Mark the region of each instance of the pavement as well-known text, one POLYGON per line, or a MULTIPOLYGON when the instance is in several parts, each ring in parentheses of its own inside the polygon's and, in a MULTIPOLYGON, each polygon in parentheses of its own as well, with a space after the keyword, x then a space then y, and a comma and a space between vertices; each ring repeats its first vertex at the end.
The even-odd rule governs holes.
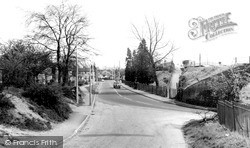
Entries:
POLYGON ((124 84, 121 84, 124 88, 136 93, 144 96, 150 99, 166 103, 173 104, 180 106, 191 108, 203 110, 212 111, 216 112, 218 110, 215 108, 211 108, 205 107, 189 104, 183 102, 177 101, 173 99, 170 99, 166 97, 163 97, 153 94, 143 91, 135 89, 124 84))
POLYGON ((40 134, 34 134, 37 136, 63 136, 63 141, 60 141, 59 145, 62 145, 60 144, 65 143, 76 135, 78 132, 85 124, 89 119, 89 118, 91 115, 94 108, 95 102, 95 96, 92 98, 94 98, 93 102, 91 106, 89 104, 89 93, 85 86, 82 86, 78 88, 80 88, 81 92, 85 94, 83 101, 84 103, 78 106, 70 104, 70 108, 71 107, 73 112, 70 115, 69 119, 61 123, 52 125, 53 127, 53 129, 48 131, 40 132, 38 133, 40 134))

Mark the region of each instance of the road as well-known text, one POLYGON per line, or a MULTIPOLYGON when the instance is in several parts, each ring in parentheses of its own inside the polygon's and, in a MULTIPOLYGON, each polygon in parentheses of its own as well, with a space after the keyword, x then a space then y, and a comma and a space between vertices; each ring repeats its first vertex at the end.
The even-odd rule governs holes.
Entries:
POLYGON ((152 100, 148 98, 130 91, 124 88, 118 89, 113 89, 112 84, 113 81, 106 81, 101 84, 99 94, 97 97, 97 103, 93 114, 87 124, 78 134, 66 143, 63 146, 67 148, 180 148, 187 147, 182 134, 181 128, 184 123, 192 119, 198 119, 201 117, 197 114, 197 110, 187 108, 152 100))

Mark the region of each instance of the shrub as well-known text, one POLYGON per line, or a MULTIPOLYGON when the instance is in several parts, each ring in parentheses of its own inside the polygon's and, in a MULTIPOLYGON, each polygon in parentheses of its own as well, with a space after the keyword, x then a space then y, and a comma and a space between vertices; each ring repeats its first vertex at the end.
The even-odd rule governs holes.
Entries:
POLYGON ((12 114, 9 113, 9 110, 16 107, 15 106, 15 105, 11 102, 9 98, 8 98, 3 94, 1 92, 0 97, 0 123, 8 124, 13 118, 12 114))
POLYGON ((47 130, 51 129, 51 125, 50 122, 46 122, 39 120, 41 119, 30 118, 32 119, 25 117, 24 116, 24 120, 23 122, 19 122, 17 125, 17 127, 18 127, 22 129, 36 130, 37 131, 47 130))
POLYGON ((64 119, 68 119, 70 114, 72 111, 68 104, 64 102, 60 102, 55 109, 56 113, 61 117, 64 119))
POLYGON ((248 72, 249 67, 245 67, 240 66, 236 67, 233 67, 227 71, 221 73, 211 79, 210 83, 208 83, 208 87, 213 91, 212 96, 223 100, 236 101, 236 102, 240 101, 240 90, 250 82, 250 78, 248 72))
POLYGON ((83 86, 85 84, 84 80, 79 80, 78 83, 79 86, 83 86))
POLYGON ((60 95, 59 97, 56 90, 54 90, 54 88, 49 86, 38 84, 33 84, 35 85, 31 85, 22 95, 29 98, 33 101, 37 103, 39 105, 41 105, 47 108, 54 108, 55 105, 58 104, 60 95))
POLYGON ((67 119, 72 111, 68 104, 63 101, 62 98, 62 90, 61 86, 55 85, 49 85, 37 84, 33 84, 35 85, 31 85, 24 93, 21 94, 25 97, 30 98, 30 100, 35 102, 36 104, 45 108, 51 110, 64 120, 65 119, 67 119))
POLYGON ((63 95, 66 97, 71 99, 75 101, 75 90, 74 92, 73 87, 68 86, 64 86, 63 88, 62 86, 63 95))
POLYGON ((8 98, 4 95, 1 93, 0 96, 0 110, 7 110, 13 108, 15 108, 15 105, 8 99, 10 98, 8 98))

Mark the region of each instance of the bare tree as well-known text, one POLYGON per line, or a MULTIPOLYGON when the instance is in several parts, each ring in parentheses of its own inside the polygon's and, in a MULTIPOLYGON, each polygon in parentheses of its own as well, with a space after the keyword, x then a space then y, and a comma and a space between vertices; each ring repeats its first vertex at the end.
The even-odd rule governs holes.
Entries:
POLYGON ((77 6, 75 5, 67 8, 67 9, 65 12, 67 18, 66 19, 64 25, 64 41, 65 45, 63 49, 63 59, 64 63, 63 76, 63 84, 65 84, 68 80, 68 69, 70 61, 70 59, 77 49, 78 50, 86 53, 90 52, 90 49, 86 47, 88 45, 86 44, 89 39, 86 33, 85 34, 85 29, 88 25, 86 17, 80 15, 79 12, 80 12, 79 9, 81 9, 77 6))
POLYGON ((63 3, 58 6, 51 5, 46 8, 44 13, 39 13, 35 12, 31 14, 27 21, 28 25, 33 25, 34 29, 32 35, 28 36, 33 42, 33 43, 38 44, 55 53, 56 57, 58 73, 58 82, 60 83, 62 77, 64 85, 68 80, 68 70, 70 58, 74 57, 73 54, 77 48, 83 52, 88 52, 91 50, 87 46, 86 42, 90 39, 88 38, 84 31, 87 26, 87 21, 86 17, 80 15, 80 8, 76 5, 66 5, 63 3))
MULTIPOLYGON (((175 45, 170 45, 170 43, 169 41, 164 41, 164 36, 165 30, 164 32, 164 27, 160 27, 159 22, 158 22, 154 19, 152 26, 146 17, 146 19, 147 33, 145 38, 147 41, 149 48, 148 46, 148 51, 150 55, 150 61, 152 65, 154 74, 154 81, 157 87, 158 85, 159 87, 159 82, 157 78, 156 71, 156 65, 176 50, 178 49, 173 46, 175 45), (159 51, 165 50, 164 53, 163 53, 159 51), (170 49, 167 50, 165 49, 169 47, 170 46, 170 49)), ((138 28, 134 25, 132 25, 133 27, 133 33, 137 39, 141 42, 144 38, 144 34, 139 32, 138 28)))
POLYGON ((33 41, 33 43, 40 45, 53 52, 56 53, 56 57, 58 73, 58 81, 60 84, 61 80, 61 65, 60 61, 61 57, 61 45, 63 37, 63 33, 64 21, 65 17, 63 12, 64 6, 64 5, 59 6, 59 7, 52 5, 46 7, 45 12, 45 13, 36 12, 32 12, 27 20, 27 23, 30 27, 32 24, 34 28, 32 31, 32 35, 28 35, 27 37, 33 41))

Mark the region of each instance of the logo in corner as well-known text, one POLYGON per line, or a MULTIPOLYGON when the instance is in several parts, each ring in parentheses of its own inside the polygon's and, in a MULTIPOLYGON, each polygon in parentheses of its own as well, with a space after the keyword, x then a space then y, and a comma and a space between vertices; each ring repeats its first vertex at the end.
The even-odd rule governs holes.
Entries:
POLYGON ((231 21, 229 17, 231 15, 230 11, 229 13, 224 13, 207 19, 201 18, 203 17, 194 18, 190 20, 189 21, 189 27, 191 28, 188 33, 189 38, 193 40, 203 37, 205 37, 206 40, 210 40, 222 35, 234 32, 234 27, 238 25, 237 24, 231 21))

